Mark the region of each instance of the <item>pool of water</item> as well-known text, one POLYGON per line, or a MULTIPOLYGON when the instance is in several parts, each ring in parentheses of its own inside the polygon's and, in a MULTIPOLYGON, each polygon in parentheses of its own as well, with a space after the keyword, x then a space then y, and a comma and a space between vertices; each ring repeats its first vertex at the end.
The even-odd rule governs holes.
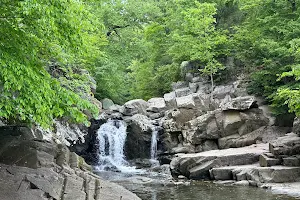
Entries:
POLYGON ((259 188, 243 186, 227 186, 206 182, 195 182, 188 186, 183 185, 177 186, 166 186, 152 185, 151 187, 147 186, 143 186, 135 184, 123 184, 126 188, 138 195, 141 199, 146 200, 294 200, 295 198, 290 197, 283 195, 273 195, 270 191, 259 188))
POLYGON ((260 188, 244 186, 232 186, 217 184, 206 181, 200 181, 186 182, 186 184, 176 185, 170 183, 172 182, 170 177, 163 174, 144 172, 146 171, 136 171, 132 173, 102 172, 95 172, 103 178, 119 184, 138 195, 143 200, 295 200, 295 198, 284 195, 277 195, 273 194, 268 190, 260 188))

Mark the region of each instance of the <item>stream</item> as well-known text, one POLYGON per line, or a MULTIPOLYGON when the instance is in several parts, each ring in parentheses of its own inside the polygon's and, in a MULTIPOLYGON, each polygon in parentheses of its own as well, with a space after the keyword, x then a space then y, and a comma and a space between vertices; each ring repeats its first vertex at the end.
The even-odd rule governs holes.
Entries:
POLYGON ((213 183, 209 181, 202 181, 184 182, 179 185, 175 185, 169 181, 167 177, 153 173, 147 173, 147 172, 135 174, 136 173, 126 173, 110 172, 98 171, 97 174, 103 178, 119 184, 123 186, 134 193, 138 196, 143 200, 260 200, 295 200, 296 198, 291 197, 284 195, 274 195, 271 191, 264 189, 255 187, 241 186, 233 186, 217 184, 213 183))

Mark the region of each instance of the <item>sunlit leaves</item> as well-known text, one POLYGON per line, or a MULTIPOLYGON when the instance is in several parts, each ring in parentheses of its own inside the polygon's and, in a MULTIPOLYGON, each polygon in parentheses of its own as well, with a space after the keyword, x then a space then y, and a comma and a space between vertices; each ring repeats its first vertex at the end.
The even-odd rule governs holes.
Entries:
POLYGON ((69 80, 63 81, 50 75, 49 64, 53 62, 60 62, 61 67, 68 66, 78 66, 92 68, 95 59, 103 54, 99 49, 105 42, 102 31, 103 27, 100 21, 96 19, 90 11, 90 7, 82 1, 76 0, 55 0, 51 1, 43 0, 39 1, 26 0, 22 1, 2 1, 0 9, 0 86, 1 93, 0 98, 0 116, 5 118, 13 123, 25 122, 30 123, 36 123, 44 127, 49 127, 52 123, 52 119, 64 117, 72 121, 88 123, 87 118, 82 112, 86 110, 91 110, 93 114, 96 114, 96 108, 86 99, 84 100, 80 94, 76 90, 79 84, 75 84, 80 81, 81 76, 77 76, 71 71, 68 72, 69 80))

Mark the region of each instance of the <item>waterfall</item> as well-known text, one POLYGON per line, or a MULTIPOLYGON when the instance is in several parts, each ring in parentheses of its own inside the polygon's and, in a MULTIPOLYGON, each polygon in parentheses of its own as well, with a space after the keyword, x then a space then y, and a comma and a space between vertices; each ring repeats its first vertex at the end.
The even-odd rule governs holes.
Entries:
POLYGON ((99 164, 98 169, 101 170, 108 170, 106 169, 115 170, 121 170, 121 168, 127 165, 124 154, 124 147, 126 139, 127 134, 126 131, 126 123, 120 120, 109 120, 108 122, 104 124, 98 129, 97 133, 97 137, 99 141, 99 164))
POLYGON ((151 150, 150 154, 151 156, 151 160, 156 160, 157 156, 157 138, 158 132, 157 130, 153 130, 152 132, 151 143, 151 150))

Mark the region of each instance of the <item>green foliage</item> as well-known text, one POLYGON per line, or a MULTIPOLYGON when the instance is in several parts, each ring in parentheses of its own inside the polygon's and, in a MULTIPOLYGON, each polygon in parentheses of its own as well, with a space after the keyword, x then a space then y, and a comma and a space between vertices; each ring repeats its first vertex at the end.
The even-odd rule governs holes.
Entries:
MULTIPOLYGON (((117 72, 123 75, 114 75, 116 84, 110 86, 108 91, 103 91, 98 96, 114 96, 109 93, 122 85, 130 90, 122 89, 120 93, 126 101, 126 96, 130 98, 141 98, 148 99, 154 96, 160 96, 169 91, 171 83, 179 79, 179 67, 181 62, 185 60, 199 61, 203 66, 212 63, 216 64, 218 58, 223 56, 228 53, 226 49, 227 37, 224 31, 220 30, 216 30, 215 25, 216 20, 214 17, 216 10, 215 4, 211 3, 200 3, 197 1, 183 1, 173 0, 170 2, 162 1, 158 2, 149 0, 147 4, 151 5, 146 8, 142 7, 136 8, 134 3, 130 1, 119 4, 108 4, 114 8, 108 8, 113 10, 117 9, 120 10, 120 4, 124 13, 120 19, 114 15, 111 20, 107 21, 110 45, 109 44, 107 50, 109 56, 105 65, 111 66, 109 71, 117 72), (112 23, 120 25, 118 29, 111 30, 112 23), (130 17, 126 17, 127 13, 131 13, 130 17), (111 55, 119 56, 117 59, 111 55), (124 81, 119 81, 122 76, 124 81)), ((112 98, 120 102, 121 98, 112 98)), ((106 70, 102 77, 108 72, 106 70)), ((110 78, 107 82, 111 82, 110 78)), ((111 15, 105 14, 109 17, 111 15)))
POLYGON ((2 0, 0 8, 0 116, 12 122, 21 122, 36 123, 48 128, 54 118, 67 118, 73 121, 87 123, 87 117, 83 114, 87 109, 95 115, 97 110, 91 103, 90 89, 92 82, 88 73, 83 68, 87 69, 97 81, 97 90, 95 96, 99 99, 107 97, 120 104, 132 98, 141 98, 148 99, 154 96, 160 96, 171 90, 171 83, 180 79, 179 67, 182 61, 190 61, 197 64, 202 73, 211 77, 212 88, 216 77, 225 77, 224 73, 228 68, 225 61, 229 57, 235 61, 231 69, 235 74, 241 71, 252 73, 249 91, 265 97, 276 109, 277 113, 282 113, 287 111, 299 113, 300 42, 300 14, 298 1, 272 0, 198 0, 194 1, 178 0, 159 1, 153 0, 105 0, 101 1, 87 0, 61 0, 45 1, 28 0, 16 1, 2 0))
POLYGON ((234 35, 236 56, 244 62, 250 72, 254 72, 252 76, 252 80, 249 91, 256 94, 264 96, 273 104, 276 113, 280 114, 287 111, 285 105, 289 105, 291 112, 296 111, 294 106, 296 96, 294 88, 298 83, 288 76, 294 76, 294 68, 300 62, 297 59, 300 29, 300 21, 299 8, 294 6, 292 1, 277 1, 269 0, 267 1, 257 0, 251 1, 240 1, 240 6, 243 12, 247 13, 247 17, 244 23, 236 29, 237 33, 234 35), (293 69, 293 73, 288 72, 293 69))
POLYGON ((100 23, 94 20, 92 15, 89 11, 89 7, 85 5, 82 1, 72 0, 59 0, 49 1, 45 0, 37 1, 26 0, 22 1, 11 1, 5 0, 1 2, 0 13, 1 13, 0 20, 0 88, 1 92, 0 105, 0 116, 7 119, 12 122, 21 122, 36 123, 44 127, 49 127, 52 123, 52 119, 57 118, 66 117, 73 121, 88 123, 87 118, 83 113, 84 110, 89 110, 96 114, 96 108, 89 101, 84 100, 69 87, 62 87, 68 85, 64 80, 58 80, 50 75, 47 71, 47 66, 53 61, 60 61, 63 67, 65 64, 72 65, 92 67, 93 60, 101 54, 99 48, 105 41, 101 33, 92 24, 100 25, 100 23))

